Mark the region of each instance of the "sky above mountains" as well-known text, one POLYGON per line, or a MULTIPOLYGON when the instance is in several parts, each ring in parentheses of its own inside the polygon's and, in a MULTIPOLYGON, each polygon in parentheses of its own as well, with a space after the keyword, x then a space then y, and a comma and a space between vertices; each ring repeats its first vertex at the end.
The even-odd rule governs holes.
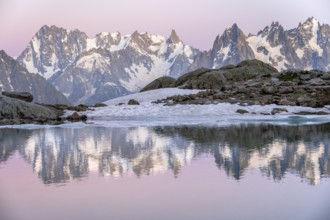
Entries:
POLYGON ((320 23, 330 24, 330 0, 278 0, 274 1, 256 0, 233 0, 229 1, 215 0, 122 0, 118 1, 110 0, 59 0, 55 1, 47 0, 0 0, 0 50, 2 49, 12 56, 17 56, 23 51, 34 34, 44 25, 54 25, 69 29, 78 29, 86 33, 91 37, 100 32, 113 32, 118 31, 124 34, 130 34, 137 30, 141 32, 147 31, 148 33, 170 36, 171 29, 175 29, 180 38, 187 44, 202 50, 210 49, 216 36, 236 22, 245 34, 251 33, 255 34, 273 21, 278 21, 286 30, 296 27, 300 22, 304 22, 307 18, 313 16, 318 19, 320 23))

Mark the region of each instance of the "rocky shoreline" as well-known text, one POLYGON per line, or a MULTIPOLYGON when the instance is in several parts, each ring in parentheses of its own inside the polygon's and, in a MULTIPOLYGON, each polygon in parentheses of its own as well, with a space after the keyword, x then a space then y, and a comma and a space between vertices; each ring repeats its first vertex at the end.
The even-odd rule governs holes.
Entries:
POLYGON ((34 103, 32 103, 33 97, 30 93, 10 92, 3 92, 0 96, 0 125, 28 124, 40 124, 57 125, 65 123, 68 121, 74 122, 79 121, 83 121, 87 120, 86 115, 78 114, 77 112, 89 110, 89 107, 84 105, 73 106, 63 105, 49 105, 34 103), (68 110, 75 111, 70 116, 64 117, 64 110, 68 110))

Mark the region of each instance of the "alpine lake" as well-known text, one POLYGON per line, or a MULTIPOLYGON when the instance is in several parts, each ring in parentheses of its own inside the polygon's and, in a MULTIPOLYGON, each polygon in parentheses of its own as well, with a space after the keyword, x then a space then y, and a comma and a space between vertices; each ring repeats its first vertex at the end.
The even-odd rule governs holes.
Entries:
POLYGON ((0 220, 91 220, 165 219, 246 220, 330 220, 330 123, 314 125, 276 125, 262 124, 244 124, 221 127, 217 126, 193 126, 110 127, 96 126, 68 127, 44 127, 31 129, 15 128, 0 128, 0 220))

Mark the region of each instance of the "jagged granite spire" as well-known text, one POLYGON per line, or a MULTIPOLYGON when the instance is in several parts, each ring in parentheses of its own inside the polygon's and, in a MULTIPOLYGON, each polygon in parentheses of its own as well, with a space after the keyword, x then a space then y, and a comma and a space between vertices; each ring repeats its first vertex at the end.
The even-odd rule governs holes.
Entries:
POLYGON ((174 44, 176 44, 182 42, 174 29, 172 29, 169 39, 170 42, 174 44))
POLYGON ((242 31, 235 22, 231 28, 225 30, 222 35, 218 35, 213 45, 211 52, 211 68, 218 68, 225 65, 230 64, 236 64, 243 60, 247 60, 254 59, 254 54, 247 41, 246 42, 246 37, 242 31))

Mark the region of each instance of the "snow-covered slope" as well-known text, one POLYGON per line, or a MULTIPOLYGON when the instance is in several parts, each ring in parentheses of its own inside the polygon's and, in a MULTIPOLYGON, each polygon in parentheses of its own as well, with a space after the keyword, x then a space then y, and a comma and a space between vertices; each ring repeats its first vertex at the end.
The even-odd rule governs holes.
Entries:
POLYGON ((136 92, 155 79, 162 76, 168 76, 177 77, 185 73, 202 67, 211 68, 218 68, 228 64, 236 64, 244 60, 257 58, 274 66, 279 70, 288 69, 311 69, 330 70, 330 25, 322 25, 314 18, 310 18, 296 28, 286 31, 278 22, 274 22, 255 35, 246 36, 239 27, 235 24, 217 36, 211 50, 203 52, 184 44, 173 29, 169 37, 137 32, 124 36, 117 32, 113 33, 103 32, 90 39, 86 34, 77 30, 68 30, 54 26, 43 26, 32 39, 28 46, 18 58, 19 62, 25 66, 32 73, 38 73, 46 78, 62 92, 72 102, 76 104, 80 103, 91 104, 130 93, 136 92))

